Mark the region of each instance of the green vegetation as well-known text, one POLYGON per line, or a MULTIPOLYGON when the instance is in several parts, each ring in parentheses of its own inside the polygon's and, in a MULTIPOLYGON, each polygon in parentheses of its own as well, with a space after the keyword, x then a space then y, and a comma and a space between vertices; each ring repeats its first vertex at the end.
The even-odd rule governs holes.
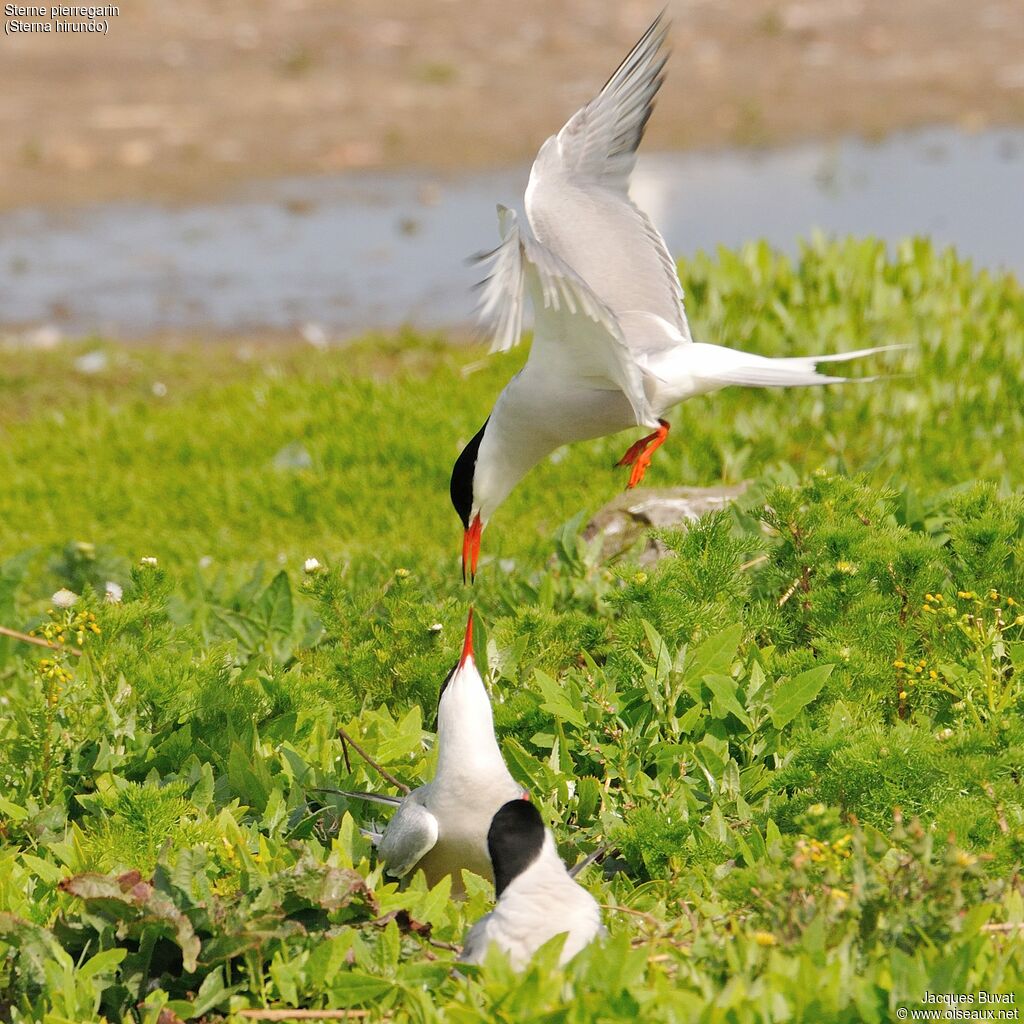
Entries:
POLYGON ((480 363, 482 354, 422 338, 370 339, 342 350, 123 349, 102 343, 4 354, 0 388, 0 624, 65 644, 51 651, 0 636, 0 1020, 216 1020, 250 1007, 356 1008, 391 1021, 887 1021, 931 992, 1024 992, 1024 789, 1024 459, 1024 295, 1012 278, 993 279, 917 241, 894 255, 871 241, 812 245, 795 264, 757 246, 683 267, 694 334, 774 355, 902 342, 910 347, 867 368, 894 375, 884 383, 784 393, 732 391, 683 405, 647 477, 648 486, 755 481, 737 507, 662 538, 675 555, 642 571, 627 557, 605 565, 579 525, 625 482, 613 464, 628 437, 586 443, 535 469, 488 527, 474 599, 506 760, 542 808, 569 863, 608 841, 618 852, 582 877, 604 906, 610 937, 561 970, 552 946, 518 977, 500 959, 452 972, 463 929, 490 907, 490 887, 471 877, 462 905, 414 880, 404 891, 384 879, 360 830, 370 812, 330 790, 385 787, 380 777, 338 738, 339 725, 406 783, 429 777, 436 693, 457 652, 469 596, 458 575, 461 527, 446 498, 449 467, 524 352, 480 363), (100 373, 76 373, 74 358, 95 347, 109 355, 100 373), (63 587, 80 596, 66 608, 50 596, 63 587), (108 580, 124 588, 121 602, 103 600, 108 580))

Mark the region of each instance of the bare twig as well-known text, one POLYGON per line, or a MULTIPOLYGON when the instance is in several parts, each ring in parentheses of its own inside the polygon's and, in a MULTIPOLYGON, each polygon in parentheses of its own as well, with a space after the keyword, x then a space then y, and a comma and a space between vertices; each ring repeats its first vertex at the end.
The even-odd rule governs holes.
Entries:
POLYGON ((989 933, 1006 933, 1024 930, 1024 922, 1008 922, 1004 923, 989 923, 982 926, 981 931, 989 933))
POLYGON ((984 782, 982 785, 986 794, 994 804, 994 808, 998 825, 1002 834, 1008 834, 1010 830, 1003 805, 999 802, 993 786, 990 782, 984 782))
POLYGON ((746 562, 742 563, 739 567, 739 571, 746 571, 768 560, 770 556, 767 554, 762 554, 746 562))
POLYGON ((687 917, 692 931, 695 936, 699 933, 699 923, 691 906, 686 900, 680 899, 679 903, 687 917))
POLYGON ((340 738, 341 738, 343 755, 347 772, 350 776, 352 774, 352 770, 349 755, 348 744, 345 733, 341 733, 340 738))
POLYGON ((800 578, 798 577, 787 590, 783 595, 778 602, 778 607, 783 607, 794 594, 800 584, 800 578))
POLYGON ((81 650, 72 646, 59 644, 15 630, 6 627, 0 626, 0 635, 7 636, 20 641, 49 649, 64 651, 79 657, 83 654, 81 650))
POLYGON ((237 1011, 238 1015, 249 1019, 273 1021, 302 1020, 360 1020, 369 1016, 371 1011, 362 1009, 320 1010, 280 1009, 245 1009, 237 1011))
POLYGON ((403 794, 408 795, 411 791, 410 787, 396 778, 371 757, 343 728, 339 726, 338 732, 342 740, 352 746, 360 756, 386 780, 400 790, 403 794))
POLYGON ((656 929, 662 929, 662 923, 652 914, 631 908, 616 905, 600 904, 601 909, 622 913, 640 918, 656 929))

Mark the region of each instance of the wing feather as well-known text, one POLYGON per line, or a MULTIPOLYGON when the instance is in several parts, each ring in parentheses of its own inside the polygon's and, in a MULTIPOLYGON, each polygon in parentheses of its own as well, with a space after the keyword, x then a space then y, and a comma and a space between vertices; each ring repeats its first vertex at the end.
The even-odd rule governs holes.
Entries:
POLYGON ((405 799, 389 822, 378 845, 378 855, 390 875, 401 878, 410 873, 420 861, 436 844, 439 832, 437 819, 418 801, 415 792, 405 799))
POLYGON ((674 325, 686 343, 691 339, 683 305, 684 296, 674 261, 654 224, 629 198, 628 189, 639 145, 662 82, 666 57, 661 52, 669 25, 662 11, 596 97, 574 114, 560 131, 544 143, 533 166, 526 196, 526 211, 535 236, 574 269, 617 315, 628 309, 655 313, 674 325))
POLYGON ((669 24, 663 10, 608 80, 598 95, 573 115, 557 135, 558 150, 565 168, 576 178, 587 178, 625 194, 646 125, 653 111, 654 99, 664 80, 663 70, 668 57, 660 52, 668 31, 669 24))
POLYGON ((525 294, 529 291, 536 318, 536 329, 529 359, 533 365, 543 364, 549 374, 571 380, 582 378, 607 381, 607 386, 620 388, 632 406, 638 425, 657 425, 644 390, 642 372, 624 336, 617 317, 580 276, 566 262, 521 227, 513 211, 499 205, 498 210, 504 238, 498 248, 480 258, 490 265, 491 272, 483 282, 479 316, 493 337, 491 352, 504 351, 520 341, 525 294))

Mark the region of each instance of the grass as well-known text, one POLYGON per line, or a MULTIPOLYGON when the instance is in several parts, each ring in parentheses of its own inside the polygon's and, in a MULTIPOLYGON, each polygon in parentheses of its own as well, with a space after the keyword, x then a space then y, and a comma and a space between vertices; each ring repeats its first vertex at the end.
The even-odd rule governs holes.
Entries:
POLYGON ((367 811, 323 790, 382 785, 336 735, 339 724, 408 784, 429 776, 436 692, 457 650, 468 596, 459 579, 460 525, 446 498, 449 466, 525 353, 483 361, 481 352, 410 334, 365 340, 341 350, 116 347, 99 340, 46 352, 7 351, 0 383, 0 624, 75 643, 83 656, 0 642, 0 1020, 216 1020, 255 1007, 359 1008, 376 1021, 886 1020, 931 992, 1001 992, 1023 997, 1024 715, 1024 498, 1024 295, 1012 278, 992 278, 918 241, 890 255, 875 241, 811 244, 795 264, 757 246, 682 267, 694 335, 775 355, 901 342, 909 347, 866 368, 890 375, 885 382, 787 393, 732 391, 681 406, 647 485, 754 482, 737 507, 662 538, 676 556, 643 571, 627 557, 606 565, 578 526, 621 488, 622 436, 578 446, 537 468, 496 515, 484 538, 484 561, 473 593, 505 757, 551 821, 568 862, 607 841, 619 852, 583 878, 604 906, 610 937, 561 970, 550 948, 519 978, 499 958, 453 975, 453 946, 490 904, 488 886, 472 878, 464 905, 415 881, 403 891, 384 879, 358 827, 367 811), (99 373, 77 373, 74 359, 97 348, 109 356, 99 373), (62 586, 81 596, 66 610, 49 599, 62 586), (101 600, 107 580, 124 587, 122 603, 101 600))

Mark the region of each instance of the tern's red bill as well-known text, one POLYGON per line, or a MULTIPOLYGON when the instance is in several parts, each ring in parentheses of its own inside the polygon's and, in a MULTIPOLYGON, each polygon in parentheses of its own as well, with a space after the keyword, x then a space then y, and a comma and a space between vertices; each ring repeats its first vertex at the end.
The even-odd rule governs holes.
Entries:
POLYGON ((469 527, 465 528, 464 535, 462 561, 463 581, 466 582, 468 574, 470 581, 475 580, 479 555, 481 537, 483 526, 479 513, 472 518, 469 527))
POLYGON ((468 662, 473 660, 473 607, 470 605, 465 635, 464 644, 458 667, 462 669, 468 662))

